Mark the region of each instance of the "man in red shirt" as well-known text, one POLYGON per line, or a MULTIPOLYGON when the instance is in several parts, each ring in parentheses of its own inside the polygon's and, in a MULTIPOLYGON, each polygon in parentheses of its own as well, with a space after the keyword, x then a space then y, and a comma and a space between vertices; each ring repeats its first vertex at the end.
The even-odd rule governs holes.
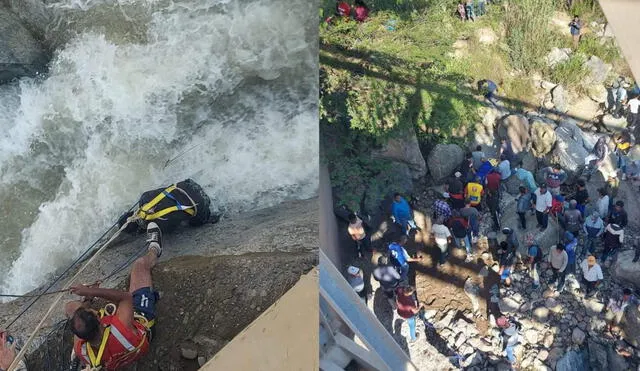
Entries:
POLYGON ((492 170, 486 177, 486 189, 490 191, 498 192, 500 187, 500 182, 501 178, 500 173, 495 170, 492 170))
POLYGON ((155 322, 157 293, 153 290, 151 272, 162 252, 162 238, 160 229, 156 223, 150 222, 147 227, 147 254, 134 262, 130 278, 129 292, 81 285, 71 287, 71 293, 87 298, 99 297, 116 304, 115 314, 105 309, 104 315, 89 307, 90 300, 68 302, 64 307, 74 336, 74 353, 86 365, 96 368, 100 366, 107 370, 116 370, 133 363, 147 353, 151 336, 151 330, 155 322))
POLYGON ((418 303, 414 295, 415 289, 410 286, 405 287, 401 287, 396 290, 396 297, 397 311, 398 315, 406 320, 409 326, 410 332, 410 342, 412 343, 417 340, 416 327, 416 315, 420 310, 418 303))

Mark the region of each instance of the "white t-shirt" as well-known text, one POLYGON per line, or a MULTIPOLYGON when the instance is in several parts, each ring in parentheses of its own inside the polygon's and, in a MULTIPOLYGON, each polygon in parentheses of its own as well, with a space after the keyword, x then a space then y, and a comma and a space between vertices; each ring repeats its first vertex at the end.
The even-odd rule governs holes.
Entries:
POLYGON ((550 192, 547 190, 544 195, 540 193, 540 189, 535 190, 536 200, 535 207, 536 211, 543 212, 548 208, 551 208, 552 204, 552 196, 550 192))
POLYGON ((637 97, 632 99, 628 101, 630 112, 636 114, 637 114, 640 106, 640 99, 638 99, 637 97))
POLYGON ((432 232, 434 235, 435 240, 438 245, 446 245, 448 242, 448 238, 452 236, 449 230, 445 225, 439 224, 433 224, 432 227, 432 232))

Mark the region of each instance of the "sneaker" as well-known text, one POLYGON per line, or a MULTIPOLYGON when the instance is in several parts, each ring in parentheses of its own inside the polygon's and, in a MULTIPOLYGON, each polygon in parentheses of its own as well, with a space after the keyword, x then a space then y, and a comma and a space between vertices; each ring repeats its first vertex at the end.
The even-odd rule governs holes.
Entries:
POLYGON ((158 225, 154 222, 150 222, 147 226, 147 238, 146 243, 148 250, 154 249, 158 258, 162 255, 162 233, 158 225))

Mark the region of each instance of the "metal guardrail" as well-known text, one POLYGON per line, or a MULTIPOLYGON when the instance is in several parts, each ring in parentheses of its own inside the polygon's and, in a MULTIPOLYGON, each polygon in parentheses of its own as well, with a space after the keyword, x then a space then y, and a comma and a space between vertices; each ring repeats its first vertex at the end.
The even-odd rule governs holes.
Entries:
MULTIPOLYGON (((417 371, 417 367, 413 364, 408 356, 396 342, 375 316, 355 293, 348 283, 321 249, 320 253, 320 276, 319 280, 320 298, 320 313, 322 326, 329 334, 337 345, 365 368, 378 371, 417 371), (337 318, 359 338, 367 348, 360 347, 348 336, 330 327, 330 320, 337 318)), ((334 365, 323 367, 323 358, 321 353, 321 369, 336 369, 334 365)))

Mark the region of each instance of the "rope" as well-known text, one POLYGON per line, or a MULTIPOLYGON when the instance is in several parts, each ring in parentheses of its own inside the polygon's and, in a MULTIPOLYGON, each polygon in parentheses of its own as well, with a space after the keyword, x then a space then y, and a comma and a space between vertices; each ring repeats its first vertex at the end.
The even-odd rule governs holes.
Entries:
MULTIPOLYGON (((39 323, 33 331, 26 342, 9 367, 6 371, 14 371, 25 354, 27 349, 33 341, 36 334, 53 311, 54 307, 60 302, 65 293, 61 291, 57 296, 53 303, 50 306, 48 310, 44 315, 39 323)), ((65 291, 69 289, 71 285, 86 268, 114 241, 133 219, 134 218, 129 218, 125 224, 104 244, 96 252, 76 273, 67 283, 64 287, 65 291)))
MULTIPOLYGON (((78 263, 84 261, 85 256, 119 223, 116 222, 108 229, 96 240, 92 244, 70 265, 66 268, 64 272, 55 279, 41 294, 37 295, 35 299, 10 322, 5 328, 7 330, 23 315, 44 295, 61 279, 78 263)), ((136 201, 129 209, 127 213, 131 212, 136 207, 137 203, 136 201)), ((11 295, 7 294, 6 298, 7 297, 18 297, 11 295)), ((58 293, 61 291, 53 292, 54 293, 58 293)), ((23 296, 26 297, 31 297, 29 296, 23 296)), ((129 224, 127 222, 125 225, 129 224)))
POLYGON ((58 291, 54 291, 44 292, 40 294, 34 295, 36 294, 26 294, 22 295, 14 294, 0 294, 0 297, 7 297, 24 298, 39 297, 41 296, 54 294, 62 292, 67 290, 56 290, 58 291))

